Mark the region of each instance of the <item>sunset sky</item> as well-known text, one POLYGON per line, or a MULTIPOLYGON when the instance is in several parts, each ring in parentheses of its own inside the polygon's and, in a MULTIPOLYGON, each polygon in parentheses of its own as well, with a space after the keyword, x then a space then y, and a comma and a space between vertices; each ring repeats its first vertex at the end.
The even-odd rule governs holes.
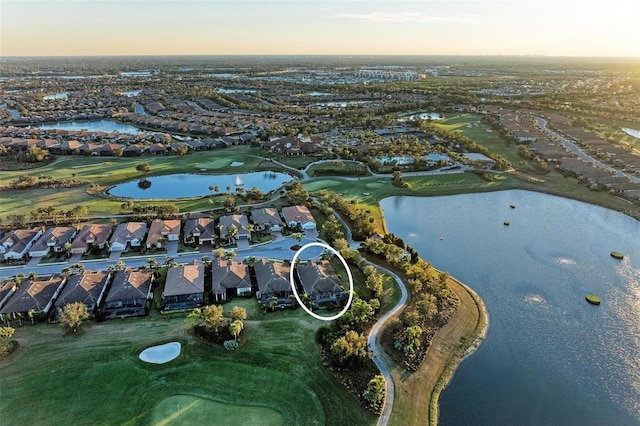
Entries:
POLYGON ((350 1, 299 0, 279 1, 207 0, 139 1, 121 0, 103 1, 81 0, 54 1, 0 0, 0 56, 211 54, 321 54, 500 55, 601 56, 640 57, 640 3, 633 0, 561 0, 441 1, 418 0, 412 1, 350 1))

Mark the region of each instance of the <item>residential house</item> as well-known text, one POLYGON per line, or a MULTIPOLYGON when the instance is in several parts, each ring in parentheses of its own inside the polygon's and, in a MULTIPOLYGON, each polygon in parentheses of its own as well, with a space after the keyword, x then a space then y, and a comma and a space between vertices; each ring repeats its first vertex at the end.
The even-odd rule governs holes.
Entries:
POLYGON ((167 153, 167 149, 164 144, 160 143, 155 143, 149 147, 149 153, 153 155, 163 155, 167 153))
POLYGON ((96 271, 86 270, 81 273, 72 275, 68 278, 66 286, 55 303, 52 315, 52 320, 56 323, 60 310, 68 304, 78 302, 84 303, 90 316, 93 317, 97 309, 100 305, 105 295, 108 281, 111 275, 108 271, 96 271))
POLYGON ((128 268, 116 272, 103 309, 105 318, 120 318, 134 316, 142 316, 146 314, 145 306, 147 301, 152 298, 152 285, 154 277, 152 270, 135 270, 128 268))
POLYGON ((289 228, 296 228, 302 230, 311 230, 316 229, 316 223, 308 208, 303 205, 282 207, 282 217, 289 228))
POLYGON ((251 215, 252 220, 254 224, 254 228, 256 231, 268 233, 269 232, 277 232, 282 230, 282 219, 278 212, 275 208, 258 208, 252 210, 251 215))
POLYGON ((330 302, 339 303, 347 299, 347 294, 342 286, 339 278, 328 261, 324 260, 317 262, 309 262, 297 266, 296 271, 299 282, 302 287, 304 293, 307 293, 316 306, 321 306, 330 302))
POLYGON ((184 227, 184 240, 185 244, 197 244, 201 245, 207 243, 213 244, 215 240, 215 223, 213 218, 196 218, 187 220, 184 227))
POLYGON ((110 252, 119 251, 126 251, 131 247, 139 247, 142 243, 147 232, 147 226, 146 222, 122 222, 117 227, 110 240, 110 252))
POLYGON ((42 234, 42 228, 36 227, 30 229, 20 229, 14 230, 4 235, 0 241, 0 253, 4 260, 11 259, 22 259, 35 242, 42 234))
POLYGON ((246 264, 225 259, 219 258, 212 263, 212 289, 213 297, 215 302, 223 302, 234 296, 243 296, 250 295, 252 290, 248 267, 246 264))
POLYGON ((27 313, 30 311, 47 314, 51 308, 54 300, 58 295, 64 285, 66 277, 61 274, 54 274, 48 279, 25 281, 0 311, 1 314, 27 313))
POLYGON ((66 243, 70 243, 76 235, 77 231, 75 227, 53 227, 47 229, 31 248, 29 251, 30 257, 41 257, 47 255, 52 250, 57 253, 62 252, 66 243))
POLYGON ((195 261, 191 264, 183 265, 176 267, 172 267, 168 269, 164 291, 162 295, 164 310, 191 309, 202 306, 204 301, 204 281, 205 269, 203 263, 195 261))
POLYGON ((72 243, 71 254, 86 254, 91 246, 95 246, 101 249, 104 247, 112 230, 112 226, 105 224, 90 224, 83 227, 77 234, 72 243))
POLYGON ((249 223, 247 217, 244 215, 237 214, 231 215, 221 216, 219 220, 220 224, 220 237, 225 238, 230 242, 228 237, 230 234, 230 229, 234 226, 237 230, 235 237, 236 240, 250 240, 251 236, 251 232, 249 229, 249 223))
POLYGON ((154 219, 151 223, 146 241, 147 248, 155 247, 160 249, 162 246, 163 239, 170 241, 178 241, 181 227, 181 223, 179 219, 172 220, 154 219))
POLYGON ((14 293, 17 288, 17 283, 13 280, 2 280, 0 283, 0 310, 4 305, 14 293))
POLYGON ((254 270, 258 288, 256 296, 260 303, 267 303, 271 297, 276 297, 278 305, 291 305, 292 286, 289 279, 290 275, 290 267, 281 262, 269 262, 263 258, 254 265, 254 270))

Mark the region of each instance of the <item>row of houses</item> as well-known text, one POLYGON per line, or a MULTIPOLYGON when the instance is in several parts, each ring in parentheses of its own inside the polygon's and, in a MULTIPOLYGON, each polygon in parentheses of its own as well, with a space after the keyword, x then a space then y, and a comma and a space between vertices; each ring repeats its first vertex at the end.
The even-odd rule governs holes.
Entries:
MULTIPOLYGON (((69 303, 83 302, 92 318, 100 311, 103 318, 108 319, 147 315, 148 306, 147 302, 153 298, 153 285, 156 275, 153 270, 127 268, 113 272, 86 270, 73 275, 54 274, 47 278, 28 280, 18 286, 15 280, 0 281, 0 314, 14 317, 18 314, 25 315, 43 315, 55 322, 61 309, 69 303)), ((292 288, 289 280, 290 266, 280 262, 273 262, 262 259, 252 266, 241 262, 220 258, 211 263, 212 300, 219 304, 237 296, 250 296, 254 294, 260 303, 267 303, 275 297, 278 306, 291 305, 292 288), (250 274, 250 268, 254 269, 254 274, 250 274)), ((205 264, 195 261, 189 264, 174 266, 168 269, 162 298, 163 310, 167 311, 196 308, 205 304, 205 264)), ((319 307, 331 302, 338 304, 346 300, 346 293, 337 275, 328 260, 300 264, 296 269, 296 279, 297 291, 308 294, 315 306, 319 307)))
MULTIPOLYGON (((165 247, 167 242, 180 240, 182 222, 177 219, 154 219, 151 223, 134 221, 119 223, 115 229, 110 224, 87 224, 78 230, 74 227, 52 227, 45 229, 41 227, 13 230, 0 235, 0 260, 18 260, 24 258, 27 253, 32 257, 42 257, 52 252, 59 253, 67 250, 72 255, 85 255, 93 246, 103 250, 108 243, 110 252, 127 251, 131 248, 146 245, 146 249, 165 247)), ((216 224, 216 219, 209 217, 186 219, 183 232, 184 243, 202 245, 207 243, 214 244, 217 239, 228 243, 239 240, 250 240, 253 231, 266 233, 281 231, 283 225, 291 229, 312 230, 316 228, 315 220, 306 206, 290 206, 282 208, 281 215, 276 208, 258 208, 251 212, 252 224, 246 215, 238 214, 221 216, 216 224)))

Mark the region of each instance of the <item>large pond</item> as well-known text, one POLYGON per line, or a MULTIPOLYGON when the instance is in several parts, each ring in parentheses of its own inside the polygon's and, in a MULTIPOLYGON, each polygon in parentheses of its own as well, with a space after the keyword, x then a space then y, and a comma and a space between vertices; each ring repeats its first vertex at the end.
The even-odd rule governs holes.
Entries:
POLYGON ((640 222, 618 212, 555 196, 515 190, 501 192, 425 198, 391 197, 381 203, 389 230, 402 238, 436 267, 449 272, 472 287, 485 301, 490 321, 487 337, 478 350, 462 362, 440 400, 440 423, 444 425, 463 424, 485 425, 508 424, 528 425, 607 424, 638 424, 640 420, 640 222), (597 294, 604 300, 600 306, 589 305, 584 298, 589 293, 597 294), (615 250, 626 254, 622 261, 611 258, 610 252, 615 250))
POLYGON ((78 121, 62 122, 43 124, 35 127, 43 129, 58 129, 76 131, 86 130, 90 132, 102 132, 109 133, 117 131, 117 132, 127 134, 136 134, 142 132, 141 130, 134 126, 123 124, 110 120, 92 120, 90 121, 78 121))
POLYGON ((239 188, 247 190, 255 187, 266 193, 279 188, 286 182, 293 179, 291 175, 285 173, 269 171, 224 175, 176 174, 145 178, 151 185, 141 185, 139 180, 130 181, 111 188, 108 193, 115 196, 139 199, 164 199, 197 197, 216 193, 214 189, 217 185, 220 193, 235 192, 239 188), (213 187, 212 191, 208 187, 213 187))
POLYGON ((640 139, 640 130, 638 130, 630 128, 622 128, 622 131, 633 137, 640 139))

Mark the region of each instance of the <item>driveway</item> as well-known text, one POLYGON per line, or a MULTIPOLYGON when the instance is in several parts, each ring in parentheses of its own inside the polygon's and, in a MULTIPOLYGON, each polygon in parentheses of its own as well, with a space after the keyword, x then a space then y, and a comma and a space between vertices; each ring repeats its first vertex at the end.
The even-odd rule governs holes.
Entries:
POLYGON ((36 257, 32 257, 28 263, 27 263, 26 267, 29 268, 37 266, 42 258, 43 257, 38 256, 36 257))
POLYGON ((170 257, 174 257, 177 255, 178 249, 179 244, 178 241, 169 241, 167 244, 167 256, 170 257))
POLYGON ((109 260, 111 262, 116 262, 120 260, 121 251, 112 251, 111 253, 110 251, 109 260))

